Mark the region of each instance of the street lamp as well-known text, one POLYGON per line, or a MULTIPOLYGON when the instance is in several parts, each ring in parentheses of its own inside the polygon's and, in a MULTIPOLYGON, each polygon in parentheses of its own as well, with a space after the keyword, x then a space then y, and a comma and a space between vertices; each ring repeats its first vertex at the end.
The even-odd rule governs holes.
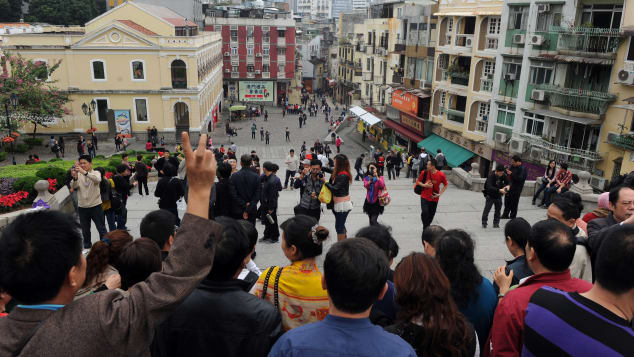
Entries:
POLYGON ((82 104, 82 109, 84 113, 84 114, 89 116, 90 124, 90 128, 89 128, 91 136, 91 139, 94 145, 94 133, 92 130, 92 115, 95 111, 96 107, 96 103, 94 99, 90 101, 90 106, 85 103, 82 104))
MULTIPOLYGON (((7 121, 7 125, 9 133, 9 138, 11 135, 12 131, 9 112, 9 104, 15 111, 15 107, 16 109, 18 105, 18 96, 14 93, 10 95, 9 100, 5 102, 5 109, 7 121)), ((14 144, 12 140, 10 144, 11 146, 12 160, 12 164, 14 165, 18 164, 16 162, 14 151, 14 144)))

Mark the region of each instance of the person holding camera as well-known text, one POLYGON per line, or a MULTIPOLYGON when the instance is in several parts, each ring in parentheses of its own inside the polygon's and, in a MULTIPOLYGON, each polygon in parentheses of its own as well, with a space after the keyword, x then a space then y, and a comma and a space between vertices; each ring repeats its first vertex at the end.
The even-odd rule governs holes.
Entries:
POLYGON ((321 203, 319 200, 319 194, 325 181, 324 173, 322 171, 322 164, 320 160, 314 159, 310 161, 310 167, 308 168, 304 167, 300 174, 299 178, 295 180, 294 187, 301 190, 300 202, 294 209, 295 215, 302 214, 313 217, 319 221, 321 212, 321 203))
POLYGON ((499 228, 500 215, 502 204, 502 196, 506 194, 510 188, 508 180, 505 174, 505 169, 503 165, 498 164, 496 167, 494 172, 490 173, 485 183, 483 192, 485 196, 485 205, 482 217, 482 227, 487 229, 488 216, 492 206, 495 206, 493 225, 494 228, 499 228))
POLYGON ((511 160, 511 165, 505 169, 509 180, 509 188, 504 200, 504 210, 501 219, 512 219, 516 217, 519 202, 523 187, 527 177, 527 172, 522 163, 521 157, 518 155, 514 155, 511 160))
POLYGON ((83 245, 84 249, 90 249, 92 245, 91 238, 91 221, 95 223, 100 239, 107 233, 105 225, 104 215, 101 204, 102 204, 100 186, 102 178, 100 172, 92 169, 92 158, 88 155, 81 155, 78 160, 71 169, 71 175, 72 179, 70 183, 71 188, 78 192, 78 214, 83 237, 83 245))
POLYGON ((384 210, 384 206, 381 205, 379 201, 379 192, 385 188, 384 177, 378 175, 378 171, 376 165, 371 162, 367 167, 366 175, 364 179, 364 186, 367 191, 365 201, 363 207, 363 212, 367 214, 369 219, 369 225, 378 225, 378 216, 382 214, 384 210))

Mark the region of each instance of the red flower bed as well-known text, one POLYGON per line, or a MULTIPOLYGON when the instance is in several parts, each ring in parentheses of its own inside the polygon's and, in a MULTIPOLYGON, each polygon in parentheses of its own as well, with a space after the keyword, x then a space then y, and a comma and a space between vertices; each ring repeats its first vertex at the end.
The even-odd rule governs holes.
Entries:
POLYGON ((24 191, 21 191, 14 193, 3 196, 0 196, 0 210, 5 211, 9 210, 20 203, 20 202, 28 197, 28 192, 24 191))

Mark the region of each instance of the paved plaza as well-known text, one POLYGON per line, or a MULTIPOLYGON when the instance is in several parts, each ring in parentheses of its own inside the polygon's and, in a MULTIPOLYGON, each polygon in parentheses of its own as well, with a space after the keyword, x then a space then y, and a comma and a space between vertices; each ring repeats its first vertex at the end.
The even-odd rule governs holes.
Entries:
MULTIPOLYGON (((459 228, 468 231, 476 240, 476 261, 484 276, 491 278, 493 271, 507 259, 511 258, 504 243, 503 228, 505 221, 501 221, 502 229, 481 228, 481 214, 484 203, 484 199, 481 193, 461 190, 451 185, 441 198, 433 224, 439 224, 446 228, 459 228)), ((308 119, 308 128, 298 129, 296 116, 287 116, 283 120, 279 108, 267 108, 269 112, 269 120, 265 123, 262 117, 256 119, 256 123, 271 131, 271 145, 265 145, 259 139, 259 132, 256 140, 251 140, 250 129, 251 121, 231 123, 240 128, 238 136, 231 139, 238 145, 238 155, 256 150, 262 161, 270 160, 281 166, 279 176, 283 180, 285 171, 283 161, 291 147, 298 151, 302 141, 314 142, 316 136, 324 137, 327 133, 327 126, 322 115, 308 119), (292 130, 292 146, 284 142, 284 129, 288 125, 292 130)), ((400 251, 395 263, 412 251, 423 251, 420 237, 422 230, 419 199, 413 192, 411 179, 402 178, 386 182, 392 201, 378 221, 391 227, 395 238, 400 246, 400 251)), ((158 208, 156 197, 139 196, 136 192, 128 201, 128 226, 134 236, 138 238, 140 221, 147 212, 158 208)), ((354 182, 350 189, 354 207, 348 218, 347 227, 350 236, 368 223, 368 218, 362 211, 365 190, 360 182, 354 182)), ((261 267, 288 264, 279 244, 258 243, 256 263, 261 267)), ((278 217, 280 223, 293 215, 293 208, 299 201, 299 191, 284 190, 280 193, 278 217)), ((520 215, 532 223, 545 218, 546 211, 530 205, 530 198, 521 198, 519 211, 520 215)), ((341 152, 350 155, 351 161, 367 149, 356 143, 350 127, 342 132, 342 137, 346 143, 341 152)), ((334 226, 335 221, 332 213, 324 208, 320 223, 331 231, 331 237, 327 242, 324 252, 336 241, 334 226)), ((226 137, 218 130, 214 138, 215 145, 219 145, 226 137)), ((261 236, 264 227, 258 222, 257 228, 261 236)), ((156 182, 150 182, 150 191, 153 192, 156 182)), ((93 241, 98 236, 93 226, 93 241)), ((488 227, 492 227, 492 211, 488 227)), ((324 255, 318 261, 322 264, 324 255)))

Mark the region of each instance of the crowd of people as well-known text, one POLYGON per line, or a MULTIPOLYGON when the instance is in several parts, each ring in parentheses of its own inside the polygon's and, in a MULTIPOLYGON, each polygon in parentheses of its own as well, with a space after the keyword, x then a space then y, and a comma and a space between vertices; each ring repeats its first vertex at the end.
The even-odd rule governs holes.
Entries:
MULTIPOLYGON (((183 161, 167 153, 153 163, 160 176, 155 192, 161 209, 148 213, 140 223, 140 237, 135 239, 128 233, 121 209, 106 231, 104 203, 125 206, 125 197, 115 198, 121 189, 131 191, 130 171, 143 171, 125 159, 111 180, 91 166, 91 156, 84 154, 70 172, 70 187, 78 193, 80 226, 71 215, 45 210, 18 216, 0 235, 0 307, 5 311, 0 318, 0 356, 34 355, 271 356, 410 356, 629 355, 634 348, 632 325, 634 300, 634 176, 617 179, 609 192, 600 196, 598 209, 584 215, 579 195, 566 190, 564 165, 543 190, 555 188, 548 202, 547 219, 531 225, 509 206, 509 218, 500 237, 514 258, 496 270, 491 281, 482 275, 474 261, 475 242, 467 231, 431 224, 438 200, 447 187, 438 154, 401 158, 404 167, 415 159, 423 170, 407 170, 420 189, 423 227, 419 252, 409 252, 394 265, 400 250, 390 228, 376 221, 390 199, 376 159, 359 171, 366 193, 363 209, 370 224, 349 236, 345 223, 352 206, 349 189, 353 180, 347 156, 339 153, 330 160, 312 148, 287 154, 285 183, 276 175, 280 167, 269 161, 261 163, 256 151, 241 156, 238 170, 234 148, 208 150, 205 134, 193 151, 187 134, 182 134, 183 161), (263 242, 278 242, 288 264, 260 269, 254 261, 258 235, 255 223, 259 217, 265 226, 263 242), (300 199, 293 216, 277 226, 277 201, 280 190, 299 189, 300 199), (337 241, 326 251, 324 246, 332 234, 319 223, 323 201, 334 214, 337 241), (90 221, 96 222, 100 239, 90 246, 90 221), (180 221, 177 208, 180 200, 186 200, 186 212, 180 221), (316 259, 325 253, 322 272, 316 259), (321 196, 325 187, 331 194, 330 200, 321 196)), ((508 196, 523 167, 516 157, 510 167, 497 167, 487 180, 486 205, 499 213, 502 195, 508 196)), ((148 194, 147 185, 138 184, 139 194, 148 194)))

